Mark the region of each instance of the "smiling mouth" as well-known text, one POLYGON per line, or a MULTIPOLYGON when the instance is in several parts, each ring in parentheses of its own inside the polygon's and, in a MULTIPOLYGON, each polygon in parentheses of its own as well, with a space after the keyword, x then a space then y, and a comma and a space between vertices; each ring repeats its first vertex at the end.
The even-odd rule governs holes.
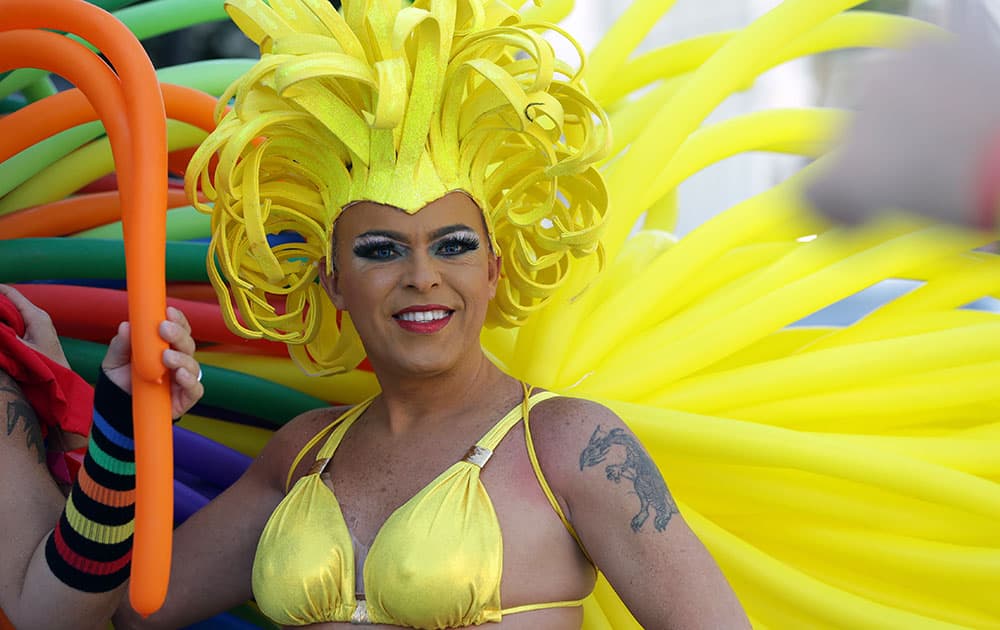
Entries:
POLYGON ((426 335, 435 333, 446 327, 455 311, 439 305, 429 305, 422 307, 410 307, 393 315, 393 319, 405 332, 426 335))
POLYGON ((408 311, 398 313, 392 316, 398 321, 413 322, 422 323, 439 321, 448 318, 455 311, 443 309, 433 309, 435 310, 418 311, 408 311))

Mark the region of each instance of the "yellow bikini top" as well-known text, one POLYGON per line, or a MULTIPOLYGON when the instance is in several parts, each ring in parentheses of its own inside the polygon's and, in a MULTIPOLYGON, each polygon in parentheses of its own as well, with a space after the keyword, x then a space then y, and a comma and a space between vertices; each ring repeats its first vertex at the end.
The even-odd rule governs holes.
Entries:
POLYGON ((319 477, 349 428, 371 402, 371 398, 344 414, 312 439, 292 464, 293 471, 302 455, 332 430, 308 474, 299 479, 271 516, 259 540, 252 572, 253 593, 261 610, 276 623, 294 626, 325 622, 380 623, 430 629, 459 627, 500 621, 503 615, 548 608, 581 606, 583 600, 542 603, 502 609, 500 592, 503 546, 501 531, 493 506, 479 475, 500 441, 523 416, 529 456, 543 491, 572 536, 578 540, 540 470, 528 428, 528 412, 534 405, 555 395, 547 391, 529 397, 526 389, 524 403, 510 411, 472 447, 466 457, 452 465, 389 516, 377 534, 363 562, 362 581, 356 581, 355 546, 334 494, 319 477), (356 591, 363 591, 365 599, 357 599, 356 591))

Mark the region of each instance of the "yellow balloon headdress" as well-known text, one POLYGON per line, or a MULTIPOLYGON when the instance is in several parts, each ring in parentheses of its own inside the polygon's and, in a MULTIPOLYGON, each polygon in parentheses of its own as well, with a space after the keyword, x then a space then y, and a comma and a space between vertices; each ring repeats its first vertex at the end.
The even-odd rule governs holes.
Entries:
POLYGON ((503 274, 486 323, 511 327, 523 323, 566 278, 574 259, 601 252, 599 240, 608 204, 606 188, 594 164, 607 154, 610 142, 606 114, 586 94, 581 81, 583 55, 576 43, 555 26, 525 23, 516 11, 500 0, 420 0, 402 9, 399 0, 344 0, 341 15, 324 0, 226 0, 231 19, 261 48, 261 60, 222 95, 217 112, 218 127, 197 151, 188 172, 187 191, 194 200, 198 187, 215 207, 195 199, 198 208, 213 215, 208 273, 220 297, 228 326, 243 336, 286 342, 294 359, 307 371, 325 374, 355 367, 365 354, 348 314, 338 314, 316 281, 318 261, 330 255, 333 224, 347 203, 363 200, 391 205, 412 213, 453 190, 468 192, 483 211, 495 251, 503 255, 503 274), (581 55, 578 69, 556 59, 544 31, 566 37, 581 55), (272 245, 267 237, 285 232, 298 234, 294 241, 272 245), (281 312, 271 304, 274 296, 285 301, 281 312))

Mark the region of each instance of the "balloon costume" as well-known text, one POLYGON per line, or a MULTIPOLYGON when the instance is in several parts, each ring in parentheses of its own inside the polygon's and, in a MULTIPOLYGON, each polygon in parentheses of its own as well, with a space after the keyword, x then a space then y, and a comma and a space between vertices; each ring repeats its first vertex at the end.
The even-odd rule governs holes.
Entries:
POLYGON ((339 317, 316 280, 319 260, 330 259, 334 225, 344 207, 361 200, 395 206, 411 214, 451 191, 465 191, 482 209, 494 251, 504 259, 504 271, 487 317, 487 326, 515 326, 526 322, 571 275, 575 261, 597 252, 608 205, 607 194, 595 163, 606 154, 610 144, 606 115, 584 92, 580 71, 556 59, 541 26, 521 25, 518 11, 502 3, 472 1, 419 3, 401 10, 396 2, 344 3, 343 17, 324 0, 266 4, 238 0, 225 3, 239 27, 261 47, 262 59, 221 97, 220 107, 234 104, 192 159, 186 184, 191 199, 202 189, 211 203, 194 204, 212 217, 212 237, 209 271, 229 326, 243 336, 286 342, 295 361, 310 373, 327 374, 355 368, 365 354, 348 314, 339 317), (288 231, 298 238, 271 245, 267 237, 288 231), (270 298, 283 298, 284 313, 276 313, 270 298))
MULTIPOLYGON (((482 343, 492 358, 514 377, 564 394, 595 399, 613 409, 633 428, 661 468, 685 518, 716 558, 757 627, 996 627, 1000 622, 1000 395, 1000 315, 975 305, 998 292, 1000 258, 979 249, 992 238, 903 219, 885 219, 857 232, 824 225, 804 208, 797 190, 812 168, 736 205, 679 240, 672 236, 678 185, 708 165, 744 151, 774 151, 821 159, 845 113, 824 109, 764 110, 703 127, 704 120, 724 99, 786 60, 840 48, 890 46, 935 27, 901 16, 847 11, 861 0, 788 0, 743 30, 702 36, 633 57, 633 50, 673 1, 636 0, 584 62, 556 63, 533 25, 559 22, 573 3, 552 1, 515 12, 506 2, 347 2, 341 20, 316 0, 233 2, 235 20, 271 56, 161 70, 172 172, 188 174, 189 194, 216 200, 211 220, 188 205, 176 187, 167 194, 167 300, 189 313, 205 367, 206 398, 182 424, 177 434, 178 502, 193 510, 237 475, 242 455, 256 453, 272 427, 309 408, 330 402, 355 403, 377 391, 348 323, 316 296, 314 261, 325 255, 332 221, 342 204, 376 195, 409 211, 453 188, 467 189, 484 209, 508 273, 509 289, 496 305, 482 343), (797 326, 804 318, 881 282, 911 280, 916 287, 857 321, 834 326, 797 326), (445 24, 476 49, 450 75, 433 62, 444 47, 445 24), (371 40, 357 41, 342 25, 362 23, 367 5, 377 6, 371 40), (387 177, 408 177, 419 197, 396 199, 387 177), (297 364, 327 376, 307 377, 263 337, 286 341, 297 364), (224 96, 217 129, 205 142, 213 101, 202 93, 224 96), (194 453, 226 456, 231 468, 209 470, 194 453), (442 88, 439 113, 422 96, 421 86, 442 88), (471 177, 438 168, 455 162, 470 165, 471 177), (486 130, 502 124, 511 136, 494 139, 486 130), (220 309, 207 282, 226 297, 220 309), (317 155, 321 136, 331 156, 317 155)), ((62 280, 20 288, 53 316, 75 368, 92 378, 102 351, 90 342, 109 339, 123 312, 121 244, 96 239, 121 236, 113 185, 101 178, 115 169, 100 125, 66 117, 30 116, 41 141, 0 164, 0 238, 0 281, 62 280), (60 307, 67 295, 87 300, 88 309, 60 307)), ((223 16, 221 2, 157 0, 118 12, 139 37, 223 16)), ((44 75, 18 70, 0 80, 4 122, 55 97, 44 75)), ((604 580, 585 605, 585 628, 638 627, 604 580)))

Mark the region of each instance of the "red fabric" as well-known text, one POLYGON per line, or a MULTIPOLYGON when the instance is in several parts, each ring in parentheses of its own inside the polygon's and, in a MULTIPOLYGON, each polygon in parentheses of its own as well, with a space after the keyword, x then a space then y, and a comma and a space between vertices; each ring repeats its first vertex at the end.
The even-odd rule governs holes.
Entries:
POLYGON ((93 388, 77 374, 68 368, 62 366, 26 345, 19 338, 25 332, 25 325, 17 308, 5 297, 0 294, 0 368, 7 372, 19 385, 38 417, 46 436, 50 427, 57 426, 66 431, 88 436, 92 420, 93 398, 93 388))
POLYGON ((76 481, 83 464, 83 460, 86 454, 87 447, 81 447, 67 452, 53 451, 47 451, 47 462, 49 470, 56 482, 61 484, 70 485, 76 481))

